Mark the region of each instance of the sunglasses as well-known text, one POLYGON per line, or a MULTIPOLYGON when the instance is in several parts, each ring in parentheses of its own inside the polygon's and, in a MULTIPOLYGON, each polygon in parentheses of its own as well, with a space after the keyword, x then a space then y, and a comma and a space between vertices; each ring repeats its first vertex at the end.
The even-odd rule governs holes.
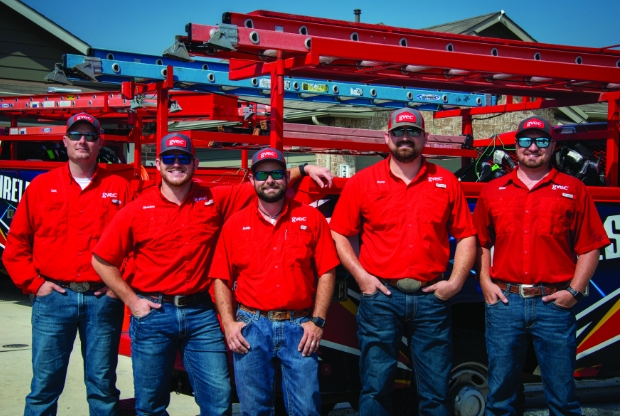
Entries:
POLYGON ((160 156, 160 159, 164 165, 172 165, 174 164, 177 159, 180 165, 188 165, 193 162, 193 157, 188 155, 184 155, 178 154, 180 155, 171 154, 173 155, 166 155, 160 156))
POLYGON ((267 180, 269 176, 271 176, 273 180, 279 180, 283 178, 284 176, 284 170, 275 170, 271 171, 260 171, 254 172, 254 178, 259 181, 265 181, 267 180))
POLYGON ((517 138, 517 143, 520 147, 524 148, 528 148, 531 146, 532 142, 535 142, 537 147, 540 148, 547 148, 550 144, 551 140, 549 138, 543 137, 536 138, 524 137, 519 137, 521 138, 517 138))
POLYGON ((98 133, 88 132, 84 133, 78 132, 70 132, 66 134, 67 138, 72 141, 79 141, 83 136, 86 142, 94 142, 98 140, 99 139, 99 135, 98 133))
POLYGON ((396 137, 402 137, 405 133, 406 132, 409 137, 418 137, 422 135, 422 130, 416 128, 412 128, 411 127, 407 128, 398 128, 391 130, 391 134, 396 137))

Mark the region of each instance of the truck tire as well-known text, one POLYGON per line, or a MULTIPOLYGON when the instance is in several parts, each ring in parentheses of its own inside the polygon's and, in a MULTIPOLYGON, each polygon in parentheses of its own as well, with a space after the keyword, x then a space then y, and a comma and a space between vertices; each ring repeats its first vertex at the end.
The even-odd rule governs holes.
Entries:
POLYGON ((489 389, 487 377, 487 371, 488 359, 484 334, 477 331, 456 328, 453 332, 453 366, 450 376, 449 383, 448 404, 452 413, 461 416, 483 416, 487 397, 489 389))

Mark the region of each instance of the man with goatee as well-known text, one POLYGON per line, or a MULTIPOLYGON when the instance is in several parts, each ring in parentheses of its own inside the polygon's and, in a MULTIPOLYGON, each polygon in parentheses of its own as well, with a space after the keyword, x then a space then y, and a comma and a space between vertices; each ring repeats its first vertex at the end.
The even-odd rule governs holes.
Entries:
POLYGON ((130 332, 132 343, 132 359, 137 414, 142 415, 165 415, 170 399, 170 383, 177 350, 181 354, 201 415, 222 415, 231 413, 230 384, 224 340, 209 291, 210 281, 207 277, 221 225, 232 214, 250 202, 255 196, 251 184, 209 188, 191 180, 199 164, 190 138, 180 133, 171 133, 162 138, 156 164, 162 180, 160 186, 148 190, 119 213, 106 230, 93 250, 93 266, 102 279, 128 306, 132 314, 130 332), (119 268, 129 255, 136 271, 124 280, 119 268))
POLYGON ((532 339, 540 368, 547 405, 551 414, 582 414, 575 394, 576 326, 574 306, 582 297, 597 266, 601 248, 610 243, 593 201, 585 185, 577 179, 557 171, 549 165, 555 146, 552 129, 548 120, 535 116, 524 120, 519 124, 516 136, 516 155, 520 165, 510 174, 491 181, 482 191, 473 214, 479 237, 481 265, 480 282, 486 304, 486 339, 489 362, 489 391, 486 408, 486 415, 516 414, 515 405, 528 344, 528 336, 532 339))
POLYGON ((340 259, 355 279, 361 291, 360 303, 357 315, 360 352, 360 376, 362 384, 359 405, 360 415, 389 415, 392 411, 391 393, 393 386, 402 336, 406 338, 412 356, 420 415, 448 415, 447 403, 448 381, 452 361, 451 318, 448 300, 460 290, 472 267, 476 252, 475 230, 461 185, 452 173, 427 161, 422 155, 427 138, 421 113, 415 109, 403 108, 391 113, 385 138, 390 154, 387 159, 357 173, 346 184, 332 216, 330 225, 340 259), (450 276, 444 276, 450 256, 449 236, 456 238, 456 251, 450 276), (359 234, 360 249, 357 257, 348 238, 359 234))
POLYGON ((234 352, 235 381, 243 415, 272 415, 274 411, 276 372, 281 368, 282 388, 287 414, 319 416, 321 404, 318 380, 318 349, 334 287, 335 275, 334 269, 339 263, 327 222, 318 210, 285 197, 288 181, 284 157, 277 149, 266 148, 254 154, 251 178, 258 200, 231 217, 223 228, 209 276, 215 279, 215 296, 229 348, 234 352), (237 311, 233 312, 231 287, 235 286, 235 298, 239 303, 237 311))

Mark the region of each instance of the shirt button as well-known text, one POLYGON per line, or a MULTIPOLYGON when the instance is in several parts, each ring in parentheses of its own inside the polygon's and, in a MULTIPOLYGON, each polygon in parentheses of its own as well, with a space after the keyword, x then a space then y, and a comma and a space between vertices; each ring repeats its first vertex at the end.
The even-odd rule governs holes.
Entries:
POLYGON ((277 250, 277 247, 272 248, 275 250, 277 250))
POLYGON ((185 245, 187 246, 188 244, 186 241, 185 245))
POLYGON ((408 224, 408 227, 412 227, 412 224, 408 224))
POLYGON ((411 245, 408 247, 411 249, 414 247, 411 245))
POLYGON ((530 274, 527 272, 524 273, 526 277, 527 276, 530 274))
POLYGON ((278 267, 276 264, 275 268, 277 269, 278 267))
POLYGON ((527 255, 528 253, 528 251, 524 251, 524 254, 527 255))
POLYGON ((413 268, 412 266, 409 267, 411 271, 413 268))
POLYGON ((78 231, 80 232, 77 234, 82 235, 82 231, 78 231))
POLYGON ((76 273, 78 274, 75 276, 80 277, 80 273, 76 273))
POLYGON ((83 211, 80 211, 80 214, 83 214, 83 211))
POLYGON ((78 251, 78 255, 81 256, 82 254, 81 250, 79 253, 78 251))
POLYGON ((407 204, 407 208, 410 208, 412 206, 408 205, 407 204))
POLYGON ((528 230, 525 230, 524 233, 527 234, 528 234, 528 230))
POLYGON ((529 214, 529 210, 524 210, 526 211, 524 212, 529 214))

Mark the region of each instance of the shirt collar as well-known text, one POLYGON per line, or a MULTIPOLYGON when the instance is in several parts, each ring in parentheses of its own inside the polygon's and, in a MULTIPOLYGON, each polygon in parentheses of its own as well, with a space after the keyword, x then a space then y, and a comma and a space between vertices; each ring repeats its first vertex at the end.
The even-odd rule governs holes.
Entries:
MULTIPOLYGON (((69 165, 70 162, 67 162, 63 167, 63 173, 64 177, 68 178, 70 184, 77 183, 70 170, 69 165)), ((95 168, 91 182, 95 182, 98 177, 99 177, 101 173, 99 172, 103 169, 101 169, 98 164, 97 164, 95 168)))
MULTIPOLYGON (((428 167, 428 163, 423 155, 421 158, 421 162, 420 169, 418 173, 412 180, 410 184, 417 182, 419 179, 424 177, 427 173, 428 167)), ((404 183, 402 179, 396 176, 391 170, 390 166, 390 162, 392 155, 390 154, 386 160, 385 158, 385 168, 388 176, 397 181, 404 183)))
MULTIPOLYGON (((526 185, 518 178, 517 174, 518 166, 508 175, 503 176, 499 180, 499 186, 505 186, 512 182, 516 186, 528 189, 526 185)), ((535 188, 539 187, 548 182, 558 183, 558 175, 559 173, 552 165, 549 173, 535 185, 534 189, 535 188)))

